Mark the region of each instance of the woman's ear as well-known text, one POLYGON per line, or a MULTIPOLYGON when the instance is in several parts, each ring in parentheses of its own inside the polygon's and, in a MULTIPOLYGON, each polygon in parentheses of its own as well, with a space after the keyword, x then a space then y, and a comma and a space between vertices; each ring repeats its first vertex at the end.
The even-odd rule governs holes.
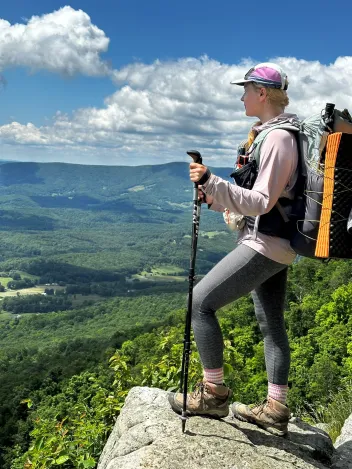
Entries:
POLYGON ((259 93, 259 97, 262 98, 263 101, 266 97, 267 95, 267 92, 265 88, 263 86, 261 89, 260 87, 259 93))

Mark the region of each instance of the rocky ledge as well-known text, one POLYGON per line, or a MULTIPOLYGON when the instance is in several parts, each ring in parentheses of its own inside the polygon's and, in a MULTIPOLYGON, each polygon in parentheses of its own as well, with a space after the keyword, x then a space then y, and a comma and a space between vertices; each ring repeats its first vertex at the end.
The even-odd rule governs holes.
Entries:
POLYGON ((253 425, 229 417, 219 420, 201 417, 192 417, 187 420, 185 433, 182 433, 181 420, 170 408, 167 398, 167 392, 156 388, 136 387, 131 389, 98 463, 98 469, 255 469, 352 469, 352 461, 351 437, 347 430, 335 449, 328 434, 319 428, 313 427, 296 418, 290 420, 288 438, 277 437, 253 425))

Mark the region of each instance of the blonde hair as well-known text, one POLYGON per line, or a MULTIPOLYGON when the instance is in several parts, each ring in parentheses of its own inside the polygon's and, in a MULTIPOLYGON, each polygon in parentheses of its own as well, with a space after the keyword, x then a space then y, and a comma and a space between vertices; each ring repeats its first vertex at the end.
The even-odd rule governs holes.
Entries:
MULTIPOLYGON (((267 92, 267 99, 270 104, 274 106, 284 108, 289 105, 289 98, 287 94, 286 90, 278 89, 274 88, 266 87, 258 83, 252 82, 252 86, 257 90, 259 90, 264 87, 267 92)), ((248 134, 247 143, 246 141, 245 148, 247 152, 258 134, 258 132, 252 128, 261 124, 260 120, 259 122, 254 123, 248 134)))
POLYGON ((289 99, 286 90, 278 89, 274 88, 266 87, 258 83, 252 82, 253 87, 257 90, 258 90, 264 87, 266 89, 268 102, 273 105, 276 106, 286 108, 289 104, 289 99))
POLYGON ((258 133, 253 127, 257 126, 261 124, 261 121, 259 121, 254 123, 248 134, 247 141, 244 146, 244 147, 246 151, 247 152, 253 143, 258 133))

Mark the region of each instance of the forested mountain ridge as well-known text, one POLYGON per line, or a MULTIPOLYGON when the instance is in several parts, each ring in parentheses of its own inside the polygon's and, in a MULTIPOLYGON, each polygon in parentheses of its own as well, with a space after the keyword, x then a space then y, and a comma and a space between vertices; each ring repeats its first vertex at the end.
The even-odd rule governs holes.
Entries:
MULTIPOLYGON (((16 389, 24 396, 22 411, 17 416, 20 424, 15 440, 16 446, 6 454, 11 461, 10 469, 22 469, 25 462, 32 468, 61 466, 65 468, 95 467, 105 442, 130 388, 136 385, 150 386, 168 390, 178 387, 184 325, 184 308, 172 311, 159 326, 146 332, 127 335, 116 343, 118 350, 113 352, 113 342, 105 343, 105 358, 94 356, 90 351, 85 358, 85 370, 75 376, 62 378, 62 363, 57 353, 35 354, 33 360, 46 363, 45 378, 39 387, 26 391, 23 386, 16 389), (51 372, 48 360, 54 364, 51 372), (31 447, 23 454, 26 444, 31 447)), ((345 419, 352 412, 351 395, 352 387, 351 344, 352 322, 352 264, 348 261, 332 261, 327 264, 305 260, 291 266, 286 309, 286 323, 291 343, 292 363, 290 378, 289 404, 292 411, 311 422, 326 422, 333 437, 337 436, 345 419)), ((261 400, 265 395, 267 387, 264 360, 263 342, 254 316, 253 305, 248 296, 219 311, 225 346, 225 380, 234 392, 234 399, 249 402, 261 400)), ((190 367, 190 387, 201 377, 199 357, 193 342, 190 367)), ((78 346, 88 351, 91 344, 82 342, 63 348, 64 358, 69 363, 80 354, 78 346)), ((10 367, 6 361, 1 366, 10 367)))
MULTIPOLYGON (((11 295, 2 304, 0 315, 0 465, 5 469, 27 469, 49 468, 76 469, 94 467, 130 386, 145 385, 169 389, 178 386, 188 279, 193 192, 186 163, 175 163, 153 167, 114 167, 24 163, 6 163, 0 167, 0 235, 0 283, 11 285, 2 295, 11 295), (45 302, 36 294, 27 294, 25 286, 31 283, 35 289, 46 290, 45 302), (61 297, 69 301, 56 303, 61 297)), ((304 259, 290 267, 286 308, 286 321, 291 341, 292 361, 289 402, 294 412, 312 420, 329 421, 334 437, 348 414, 352 412, 350 399, 352 375, 352 318, 352 261, 333 261, 326 263, 304 259)), ((234 398, 250 401, 264 398, 266 387, 263 345, 250 298, 246 297, 219 312, 225 343, 226 380, 234 392, 234 398)), ((197 275, 204 274, 235 245, 235 234, 228 232, 221 215, 202 209, 196 268, 197 275)), ((190 385, 198 380, 201 370, 194 343, 190 371, 190 385)), ((226 177, 231 169, 214 169, 214 173, 226 177)))
MULTIPOLYGON (((0 262, 12 259, 9 263, 0 265, 0 269, 19 268, 14 259, 52 259, 57 262, 100 270, 105 268, 125 273, 126 269, 137 272, 147 265, 149 259, 151 264, 179 262, 183 268, 187 267, 185 260, 189 254, 189 240, 185 237, 191 233, 193 186, 188 177, 188 163, 173 163, 155 166, 123 167, 91 166, 54 163, 7 163, 0 166, 0 230, 2 241, 0 248, 0 262)), ((200 268, 204 270, 210 266, 213 261, 211 257, 218 259, 217 253, 223 254, 234 238, 228 232, 219 215, 203 210, 202 221, 203 235, 208 231, 220 230, 225 236, 220 236, 211 250, 207 249, 210 264, 200 250, 200 268)), ((230 169, 218 168, 216 173, 225 177, 230 173, 230 169)), ((206 244, 206 237, 201 240, 206 244)))
MULTIPOLYGON (((49 283, 67 280, 71 283, 86 282, 87 278, 103 281, 121 280, 124 275, 135 274, 156 265, 172 265, 179 273, 188 268, 189 248, 189 238, 191 231, 193 187, 189 180, 187 163, 175 163, 153 166, 125 167, 90 166, 53 163, 7 163, 0 166, 0 231, 2 241, 0 245, 0 270, 6 272, 17 269, 42 278, 45 274, 49 283)), ((220 215, 207 210, 202 214, 198 272, 204 272, 234 245, 235 238, 227 229, 220 215), (217 243, 209 241, 212 236, 217 236, 217 243)), ((220 168, 215 171, 224 176, 228 175, 230 169, 220 168)))
MULTIPOLYGON (((151 209, 159 210, 161 202, 169 204, 168 211, 172 212, 172 204, 189 203, 192 186, 189 180, 188 164, 179 162, 158 165, 136 166, 99 166, 58 163, 7 163, 0 166, 0 196, 19 195, 28 197, 28 207, 71 208, 123 211, 133 208, 142 212, 144 204, 151 209), (123 202, 127 205, 125 209, 123 202)), ((215 168, 216 174, 227 179, 231 171, 229 168, 215 168)), ((179 205, 177 212, 185 208, 179 205)))
POLYGON ((2 206, 0 217, 2 229, 24 229, 49 231, 62 228, 71 229, 73 224, 72 211, 79 209, 81 213, 75 223, 85 227, 96 225, 106 226, 115 223, 141 221, 145 223, 171 222, 171 215, 178 220, 184 211, 184 207, 172 205, 189 201, 190 184, 186 180, 186 166, 179 163, 158 166, 132 167, 116 167, 73 165, 54 163, 8 163, 0 166, 0 194, 2 206), (170 187, 173 187, 174 194, 170 194, 170 187), (27 216, 23 213, 25 209, 27 216))
MULTIPOLYGON (((10 467, 13 454, 5 456, 17 442, 23 450, 30 440, 25 407, 20 401, 38 392, 41 396, 49 383, 51 392, 72 376, 106 361, 123 342, 155 327, 162 322, 171 308, 185 304, 190 250, 193 186, 188 177, 188 164, 184 163, 137 167, 113 167, 60 164, 4 163, 0 168, 0 306, 0 380, 3 384, 0 390, 0 466, 10 467)), ((235 239, 223 223, 221 215, 203 211, 201 236, 199 242, 197 274, 205 273, 219 259, 234 246, 235 239)), ((226 176, 231 171, 222 168, 217 173, 226 176)))

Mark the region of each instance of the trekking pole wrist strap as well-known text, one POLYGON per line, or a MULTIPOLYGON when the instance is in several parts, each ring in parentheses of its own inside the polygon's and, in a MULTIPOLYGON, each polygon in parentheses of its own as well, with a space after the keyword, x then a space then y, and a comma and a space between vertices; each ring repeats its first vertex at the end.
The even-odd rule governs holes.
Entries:
POLYGON ((211 172, 209 168, 207 168, 207 170, 198 182, 198 185, 202 185, 206 183, 210 177, 211 176, 211 172))

